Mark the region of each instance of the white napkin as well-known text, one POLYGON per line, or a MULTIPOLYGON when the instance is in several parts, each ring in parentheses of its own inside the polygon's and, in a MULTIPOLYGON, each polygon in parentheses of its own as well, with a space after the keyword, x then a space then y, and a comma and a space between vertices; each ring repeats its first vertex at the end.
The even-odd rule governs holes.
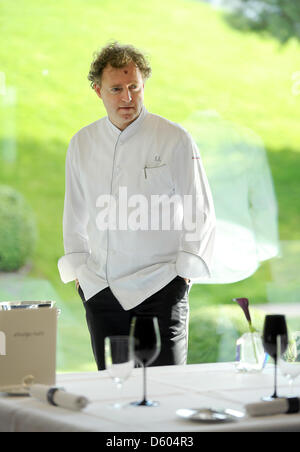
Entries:
POLYGON ((249 415, 254 417, 257 416, 265 416, 279 414, 287 413, 289 408, 289 404, 287 398, 278 398, 271 401, 266 401, 254 403, 249 404, 245 406, 246 410, 249 415))
POLYGON ((79 411, 86 407, 89 403, 89 401, 86 397, 68 393, 61 389, 57 389, 46 385, 35 384, 30 387, 29 392, 31 396, 40 400, 44 402, 59 406, 66 409, 77 411, 79 411), (53 393, 49 401, 49 394, 53 393))

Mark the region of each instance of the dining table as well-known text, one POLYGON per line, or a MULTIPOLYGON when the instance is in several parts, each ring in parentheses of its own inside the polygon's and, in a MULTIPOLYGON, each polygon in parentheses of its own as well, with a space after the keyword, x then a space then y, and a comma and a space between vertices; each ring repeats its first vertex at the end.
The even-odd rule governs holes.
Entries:
MULTIPOLYGON (((134 437, 140 432, 149 433, 155 438, 165 438, 172 432, 183 438, 203 432, 239 432, 300 431, 300 414, 278 414, 270 416, 250 417, 245 410, 246 404, 260 402, 262 397, 271 395, 273 391, 274 377, 274 366, 268 363, 264 370, 258 373, 241 373, 237 371, 234 361, 225 363, 210 363, 175 366, 149 367, 147 371, 147 398, 159 402, 158 406, 134 406, 130 403, 143 398, 143 373, 141 368, 134 368, 120 391, 107 370, 98 372, 58 373, 56 377, 56 386, 70 393, 86 397, 90 403, 81 411, 75 411, 50 404, 28 395, 0 394, 0 432, 106 432, 116 442, 118 432, 134 437), (244 413, 244 416, 220 422, 206 422, 180 416, 183 409, 201 409, 199 408, 228 409, 244 413), (120 402, 122 407, 114 408, 115 402, 120 402)), ((278 374, 278 391, 280 396, 286 396, 289 392, 288 380, 282 375, 278 374)), ((294 394, 300 394, 300 386, 296 379, 294 386, 294 394)))

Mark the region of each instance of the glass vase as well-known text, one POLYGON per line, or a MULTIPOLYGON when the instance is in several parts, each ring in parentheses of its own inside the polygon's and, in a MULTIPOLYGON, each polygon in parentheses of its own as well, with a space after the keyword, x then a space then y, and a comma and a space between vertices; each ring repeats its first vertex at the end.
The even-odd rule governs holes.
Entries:
POLYGON ((266 361, 266 354, 263 346, 262 339, 260 334, 256 332, 252 333, 244 333, 237 341, 236 346, 236 370, 239 372, 257 373, 262 371, 265 365, 266 361))

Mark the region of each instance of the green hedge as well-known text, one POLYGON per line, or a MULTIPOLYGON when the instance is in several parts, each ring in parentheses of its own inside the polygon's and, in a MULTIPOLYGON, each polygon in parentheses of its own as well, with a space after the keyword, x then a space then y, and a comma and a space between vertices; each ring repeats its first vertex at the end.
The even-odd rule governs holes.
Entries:
MULTIPOLYGON (((190 318, 189 335, 189 345, 188 364, 216 362, 226 362, 235 360, 236 352, 236 340, 244 333, 249 331, 247 322, 241 308, 237 305, 231 306, 227 305, 221 306, 208 306, 197 309, 190 318)), ((251 309, 251 314, 253 326, 258 330, 262 332, 265 314, 256 309, 251 309)))
POLYGON ((17 270, 23 266, 32 254, 35 246, 37 233, 35 221, 32 210, 22 195, 10 187, 6 186, 0 186, 0 271, 13 271, 17 270))

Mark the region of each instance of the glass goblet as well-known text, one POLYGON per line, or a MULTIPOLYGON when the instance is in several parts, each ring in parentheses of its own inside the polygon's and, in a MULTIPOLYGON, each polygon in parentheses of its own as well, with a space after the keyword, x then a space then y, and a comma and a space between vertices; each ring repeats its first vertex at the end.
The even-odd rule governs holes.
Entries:
POLYGON ((265 351, 274 359, 275 366, 274 369, 274 392, 272 396, 268 397, 265 397, 262 399, 268 401, 273 399, 278 398, 277 391, 277 366, 278 356, 277 337, 279 336, 281 344, 280 353, 284 353, 287 347, 288 341, 288 337, 286 321, 284 315, 267 315, 265 318, 263 334, 263 343, 265 351))
POLYGON ((159 402, 152 401, 147 399, 146 382, 147 384, 146 369, 159 355, 161 348, 161 342, 158 321, 157 317, 143 316, 135 316, 132 321, 131 330, 130 334, 132 338, 131 344, 135 358, 143 367, 143 379, 144 395, 143 400, 136 402, 132 402, 132 405, 137 406, 158 406, 159 402))

